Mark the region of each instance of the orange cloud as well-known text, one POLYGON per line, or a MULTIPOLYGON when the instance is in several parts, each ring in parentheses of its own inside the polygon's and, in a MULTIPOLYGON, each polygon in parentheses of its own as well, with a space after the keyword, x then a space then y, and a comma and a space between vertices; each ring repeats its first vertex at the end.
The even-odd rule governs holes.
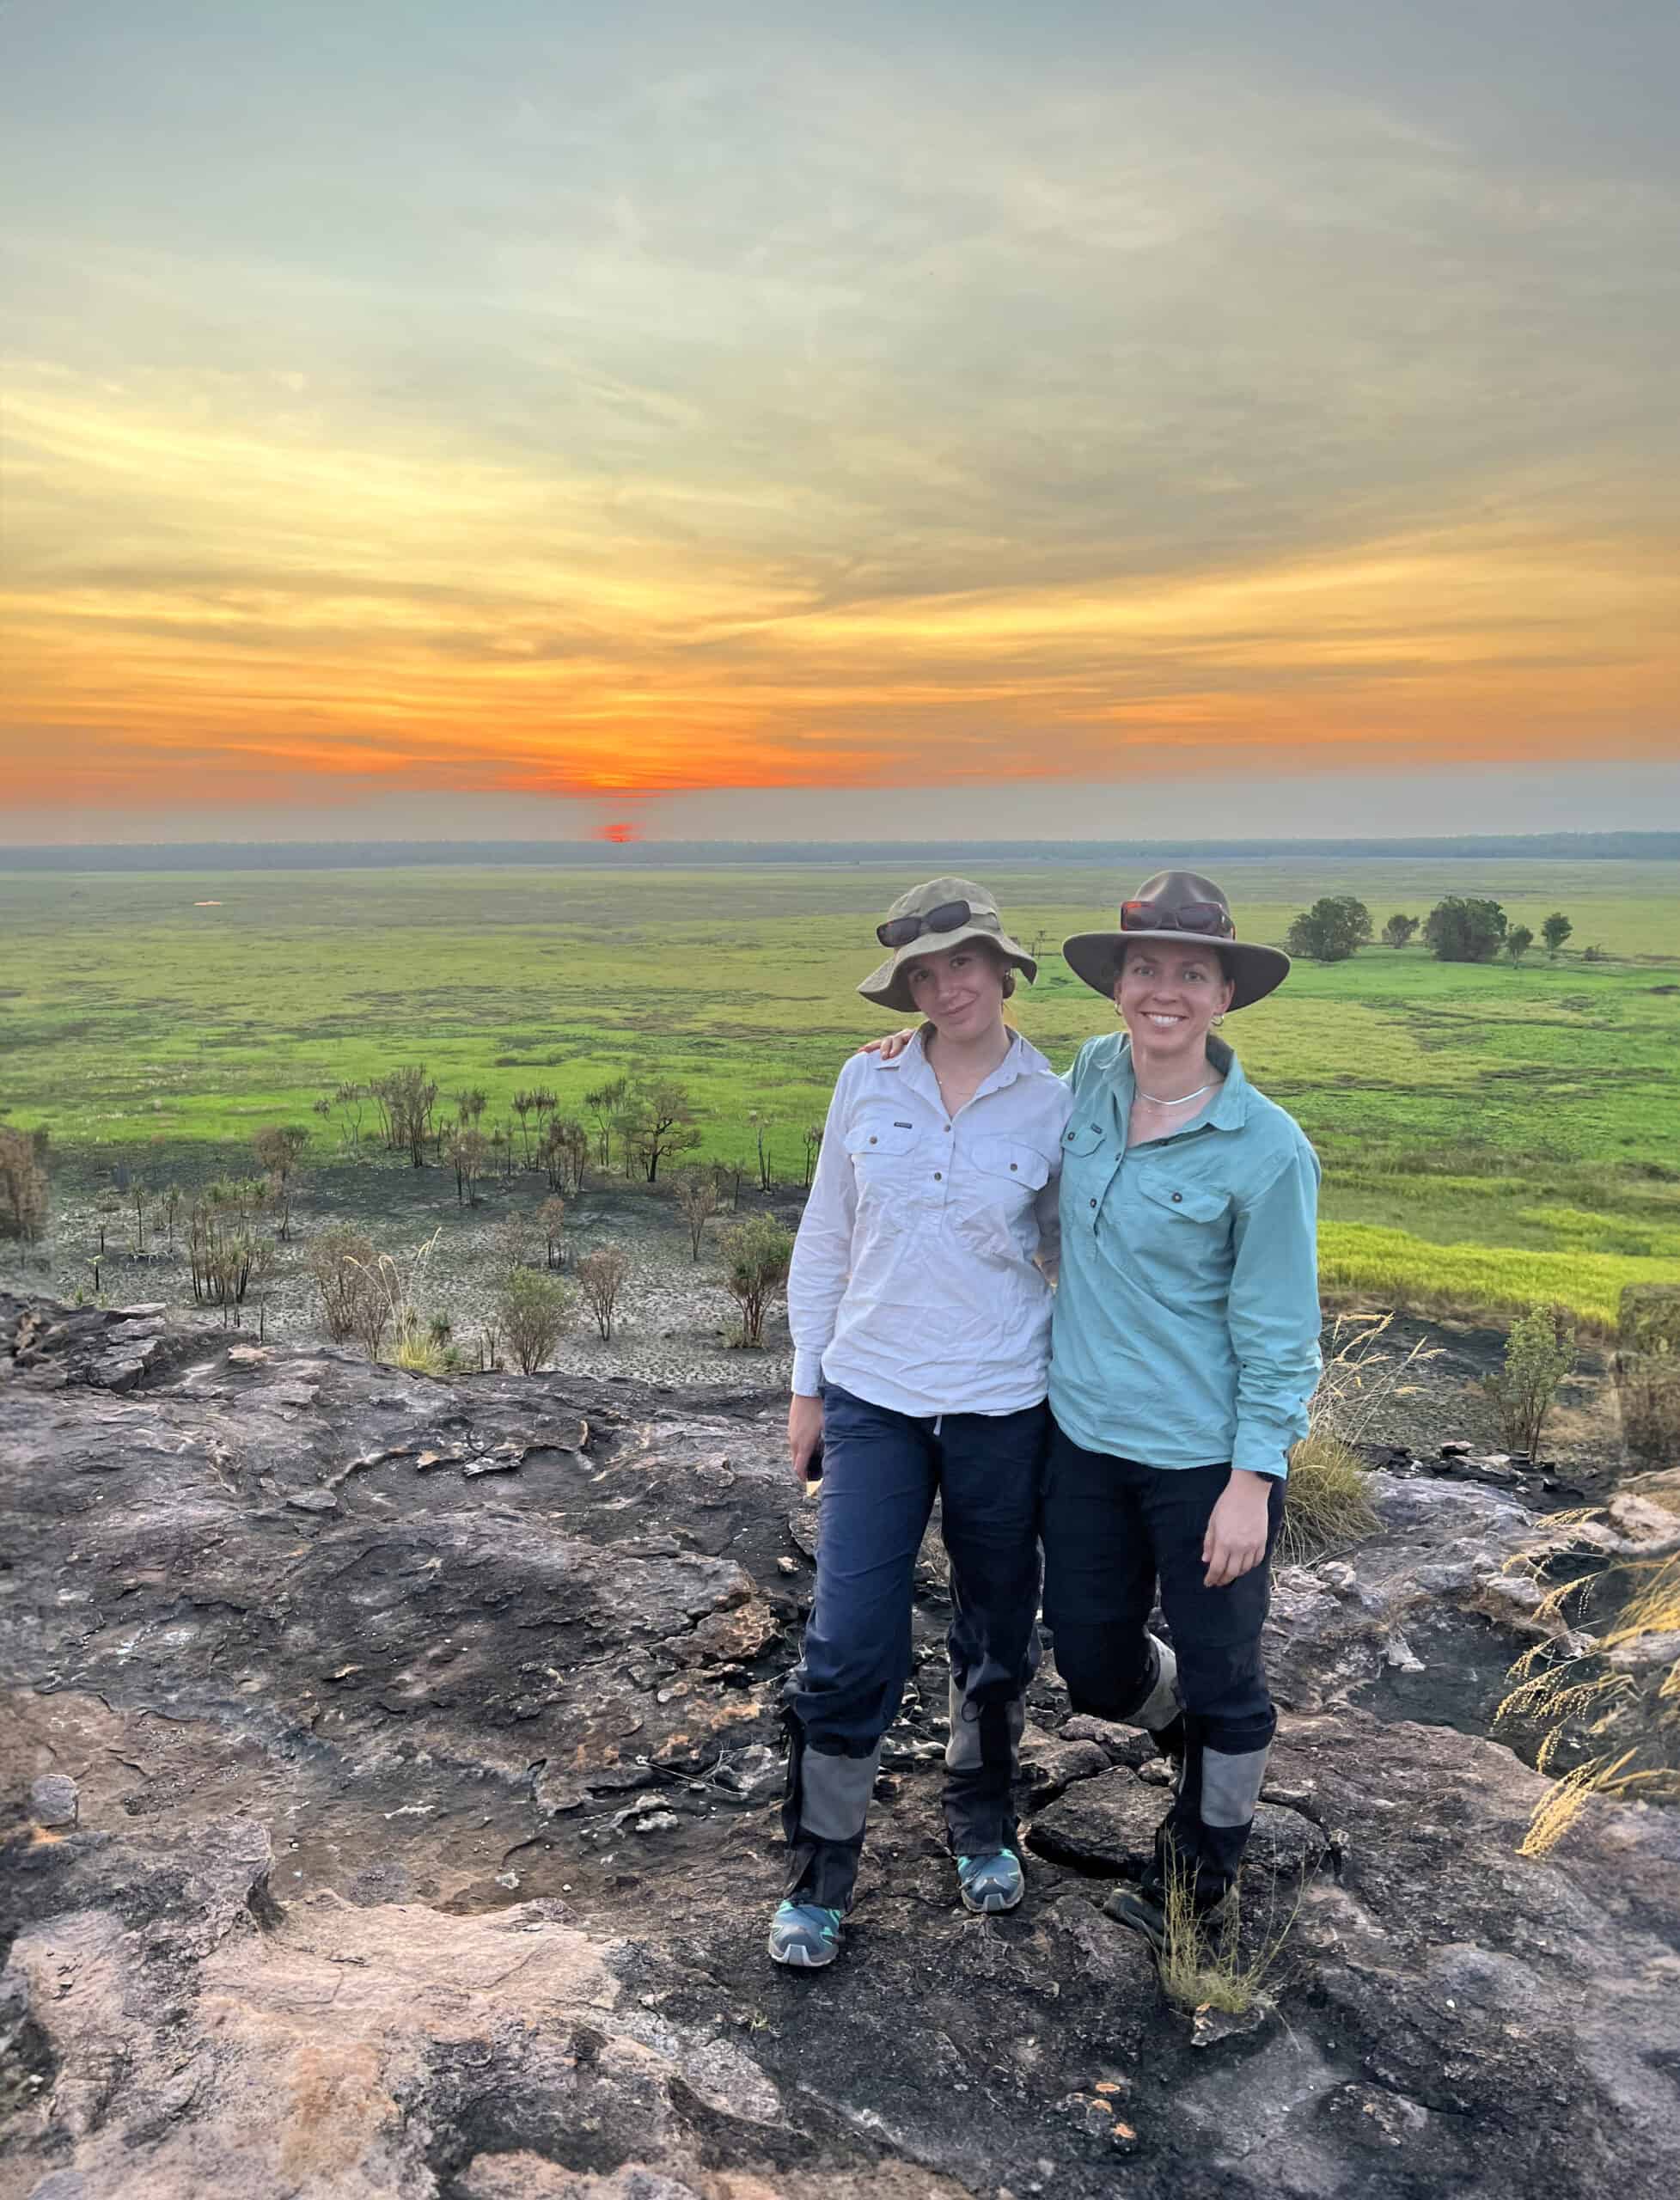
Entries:
POLYGON ((1211 571, 1014 581, 996 587, 837 601, 739 530, 743 491, 715 496, 681 535, 646 516, 681 500, 674 486, 650 481, 639 515, 587 476, 323 443, 316 424, 180 416, 160 394, 119 401, 50 380, 15 408, 21 449, 10 502, 15 577, 0 607, 8 631, 7 785, 18 804, 114 803, 177 810, 199 801, 326 800, 370 788, 632 797, 703 789, 1180 775, 1203 753, 1251 753, 1256 771, 1669 755, 1680 663, 1677 563, 1644 538, 1445 517, 1438 529, 1329 551, 1283 547, 1211 571))

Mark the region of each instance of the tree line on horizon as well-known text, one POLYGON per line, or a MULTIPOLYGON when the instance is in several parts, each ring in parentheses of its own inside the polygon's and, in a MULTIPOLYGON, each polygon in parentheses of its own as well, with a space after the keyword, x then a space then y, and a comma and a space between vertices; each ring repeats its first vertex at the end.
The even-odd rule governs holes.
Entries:
MULTIPOLYGON (((1514 965, 1520 963, 1535 944, 1536 934, 1527 925, 1512 925, 1500 902, 1486 897, 1449 895, 1438 901, 1425 918, 1397 911, 1385 921, 1381 943, 1394 950, 1408 947, 1420 931, 1425 944, 1440 962, 1485 964, 1502 954, 1514 965)), ((1373 921, 1366 904, 1353 895, 1323 896, 1292 920, 1285 942, 1291 955, 1325 962, 1344 961, 1373 941, 1373 921)), ((1542 922, 1541 937, 1549 960, 1555 960, 1574 930, 1571 919, 1555 911, 1542 922)), ((1603 960, 1603 950, 1588 947, 1583 959, 1603 960)))

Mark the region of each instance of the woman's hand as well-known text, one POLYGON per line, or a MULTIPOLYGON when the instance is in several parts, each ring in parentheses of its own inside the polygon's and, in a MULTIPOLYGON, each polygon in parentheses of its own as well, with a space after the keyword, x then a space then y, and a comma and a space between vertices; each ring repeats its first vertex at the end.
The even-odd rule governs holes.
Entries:
POLYGON ((885 1038, 878 1038, 862 1044, 858 1050, 866 1054, 878 1054, 883 1063, 890 1063, 903 1053, 916 1035, 917 1027, 902 1027, 885 1038))
POLYGON ((1206 1566, 1205 1586, 1213 1588, 1227 1586, 1260 1563, 1265 1556, 1269 1532, 1269 1476, 1243 1470, 1233 1470, 1226 1487, 1213 1507, 1200 1555, 1206 1566))
POLYGON ((823 1428, 823 1411, 821 1397, 795 1395, 791 1397, 788 1418, 788 1438, 790 1456, 796 1480, 803 1492, 808 1488, 806 1469, 822 1445, 823 1428))

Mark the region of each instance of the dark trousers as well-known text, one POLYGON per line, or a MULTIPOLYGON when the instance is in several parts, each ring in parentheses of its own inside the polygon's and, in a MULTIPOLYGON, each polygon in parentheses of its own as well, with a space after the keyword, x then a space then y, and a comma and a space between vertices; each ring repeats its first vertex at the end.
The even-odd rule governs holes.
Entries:
POLYGON ((883 1737, 896 1714, 911 1663, 913 1568, 937 1494, 941 1500, 943 1538, 950 1561, 950 1716, 944 1813, 955 1853, 993 1855, 1015 1842, 1011 1794, 1026 1684, 1038 1664, 1036 1504, 1048 1412, 1043 1405, 1006 1415, 956 1414, 922 1419, 877 1407, 831 1384, 824 1389, 824 1452, 816 1586, 801 1659, 782 1689, 791 1757, 783 1821, 791 1849, 790 1893, 794 1898, 844 1909, 851 1899, 883 1737))
MULTIPOLYGON (((1213 1509, 1230 1478, 1228 1464, 1171 1470, 1080 1448, 1053 1424, 1048 1455, 1043 1519, 1046 1620, 1053 1633, 1056 1663, 1076 1710, 1130 1723, 1158 1696, 1162 1652, 1146 1627, 1158 1592, 1171 1637, 1182 1718, 1169 1745, 1182 1751, 1176 1798, 1158 1836, 1152 1891, 1174 1870, 1190 1877, 1199 1909, 1220 1901, 1242 1863, 1276 1721, 1261 1662, 1261 1635, 1269 1603, 1271 1551, 1282 1515, 1283 1482, 1272 1488, 1267 1559, 1225 1587, 1206 1587, 1202 1544, 1213 1509)), ((1157 1702, 1148 1724, 1161 1726, 1157 1702)))

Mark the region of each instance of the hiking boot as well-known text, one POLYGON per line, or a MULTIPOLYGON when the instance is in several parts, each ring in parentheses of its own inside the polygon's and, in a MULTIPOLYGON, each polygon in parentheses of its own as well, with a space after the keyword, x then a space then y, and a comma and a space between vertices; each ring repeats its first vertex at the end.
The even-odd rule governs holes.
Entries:
MULTIPOLYGON (((1165 1910, 1158 1886, 1147 1884, 1121 1885, 1103 1905, 1103 1914, 1124 1924, 1146 1940, 1158 1958, 1164 1949, 1167 1930, 1165 1910)), ((1197 1914, 1194 1925, 1198 1943, 1205 1947, 1212 1943, 1225 1916, 1224 1898, 1197 1914)))
POLYGON ((767 1949, 772 1959, 781 1965, 809 1969, 825 1967, 834 1962, 839 1950, 843 1912, 837 1909, 783 1900, 772 1921, 767 1949))
POLYGON ((1122 1885, 1103 1905, 1104 1915, 1121 1922, 1146 1940, 1153 1953, 1158 1957, 1165 1942, 1166 1922, 1164 1907, 1150 1892, 1135 1885, 1122 1885))
POLYGON ((1024 1891, 1024 1878, 1019 1860, 1011 1851, 1005 1850, 983 1858, 958 1857, 959 1889, 962 1904, 969 1911, 983 1914, 994 1914, 1013 1910, 1022 1900, 1024 1891))

